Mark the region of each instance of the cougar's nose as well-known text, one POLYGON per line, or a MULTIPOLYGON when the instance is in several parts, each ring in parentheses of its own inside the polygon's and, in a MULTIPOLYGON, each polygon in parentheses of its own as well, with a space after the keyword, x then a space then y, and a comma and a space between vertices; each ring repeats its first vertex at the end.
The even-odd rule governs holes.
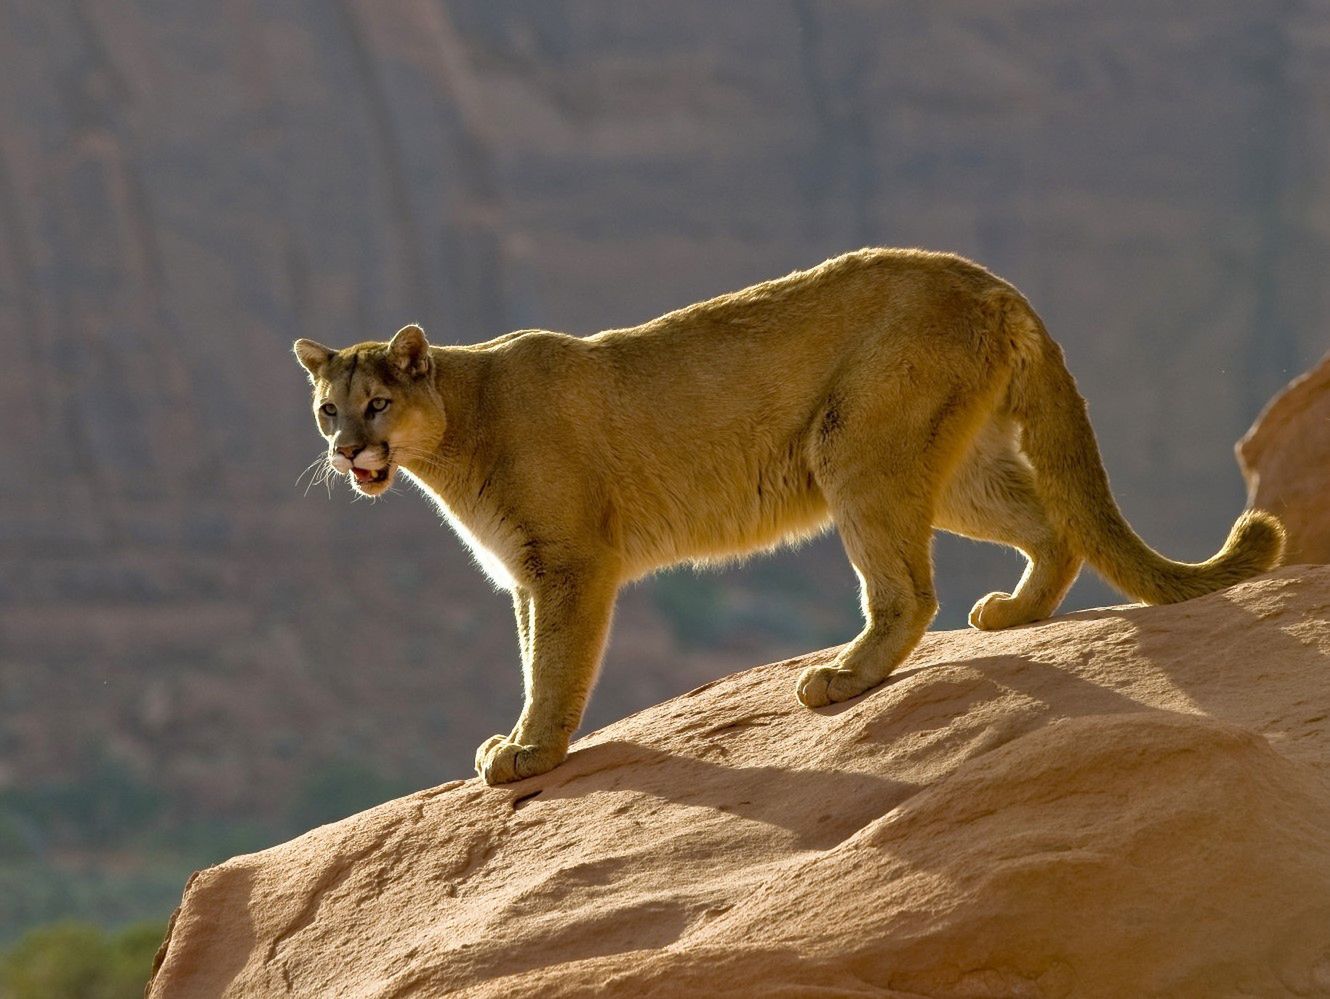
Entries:
POLYGON ((335 447, 335 450, 341 455, 349 460, 354 458, 356 454, 363 450, 363 445, 347 445, 335 447))

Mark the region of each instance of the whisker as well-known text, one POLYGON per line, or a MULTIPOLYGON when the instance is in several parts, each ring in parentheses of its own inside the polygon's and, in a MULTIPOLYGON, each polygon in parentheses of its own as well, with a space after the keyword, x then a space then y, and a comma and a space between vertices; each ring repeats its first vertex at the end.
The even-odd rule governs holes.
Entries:
POLYGON ((309 491, 316 486, 323 486, 328 498, 331 499, 332 491, 331 481, 334 476, 339 474, 331 464, 328 454, 324 452, 308 466, 297 479, 296 485, 307 474, 311 475, 303 494, 308 495, 309 491))
POLYGON ((330 462, 326 465, 324 473, 319 481, 324 486, 327 497, 330 501, 332 494, 332 482, 335 475, 337 474, 330 462))
POLYGON ((331 491, 328 482, 330 476, 333 471, 332 467, 325 457, 321 460, 323 461, 322 467, 317 470, 317 474, 311 477, 310 481, 305 490, 305 496, 313 488, 317 485, 324 485, 328 492, 329 499, 331 496, 331 491))
POLYGON ((303 495, 307 496, 310 490, 316 485, 322 482, 325 473, 324 469, 320 468, 315 470, 311 473, 309 481, 305 487, 303 495))
POLYGON ((298 487, 305 475, 317 471, 316 467, 327 460, 326 454, 320 454, 310 463, 305 468, 297 477, 294 484, 298 487))

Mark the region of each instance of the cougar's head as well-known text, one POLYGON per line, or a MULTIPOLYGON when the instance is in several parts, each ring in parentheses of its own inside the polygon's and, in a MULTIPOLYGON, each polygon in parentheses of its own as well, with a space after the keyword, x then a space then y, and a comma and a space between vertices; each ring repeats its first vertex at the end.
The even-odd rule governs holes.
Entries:
POLYGON ((328 443, 327 463, 338 473, 346 474, 356 492, 374 497, 389 489, 398 466, 405 461, 425 462, 442 437, 445 419, 441 402, 434 386, 428 341, 419 325, 407 325, 388 342, 366 342, 338 351, 307 339, 295 340, 293 351, 309 375, 313 390, 313 411, 318 428, 328 443))

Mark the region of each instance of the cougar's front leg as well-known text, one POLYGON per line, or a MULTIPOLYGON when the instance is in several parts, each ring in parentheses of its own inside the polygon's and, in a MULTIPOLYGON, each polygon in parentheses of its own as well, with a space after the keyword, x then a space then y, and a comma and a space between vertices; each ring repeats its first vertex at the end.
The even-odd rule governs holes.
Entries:
POLYGON ((617 586, 612 574, 596 569, 547 570, 528 587, 513 595, 524 659, 525 699, 522 713, 510 734, 493 736, 476 751, 476 770, 489 785, 500 784, 547 772, 565 759, 569 741, 578 726, 598 668, 610 623, 617 586))

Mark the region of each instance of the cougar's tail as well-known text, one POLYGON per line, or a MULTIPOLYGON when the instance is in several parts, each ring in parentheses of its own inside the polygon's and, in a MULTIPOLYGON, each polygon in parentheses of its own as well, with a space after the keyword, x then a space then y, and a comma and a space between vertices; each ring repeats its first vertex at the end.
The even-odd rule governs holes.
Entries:
POLYGON ((1016 363, 1009 392, 1009 406, 1022 428, 1021 446, 1034 468, 1038 491, 1049 514, 1092 565, 1115 587, 1134 599, 1153 604, 1178 602, 1218 590, 1279 566, 1284 548, 1284 530, 1278 519, 1262 511, 1246 511, 1238 518, 1221 550, 1205 562, 1194 564, 1171 561, 1150 548, 1130 527, 1113 498, 1084 400, 1064 362, 1063 353, 1025 300, 1015 293, 1003 312, 1016 349, 1016 363))

